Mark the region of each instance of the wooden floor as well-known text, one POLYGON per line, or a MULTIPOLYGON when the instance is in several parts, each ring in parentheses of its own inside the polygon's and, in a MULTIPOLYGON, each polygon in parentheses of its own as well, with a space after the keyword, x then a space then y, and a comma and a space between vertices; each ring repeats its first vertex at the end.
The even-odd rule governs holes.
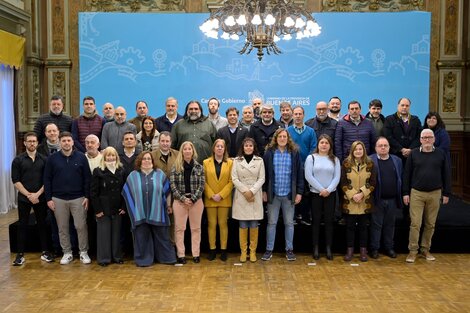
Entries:
POLYGON ((106 268, 99 267, 95 262, 90 265, 83 265, 76 259, 71 265, 61 266, 57 261, 49 265, 39 260, 39 254, 26 253, 26 263, 21 267, 10 266, 15 255, 9 253, 8 225, 17 218, 17 211, 0 216, 0 312, 232 312, 470 312, 470 254, 437 254, 436 262, 429 262, 420 257, 415 264, 405 264, 405 254, 394 260, 382 256, 377 260, 361 263, 355 258, 356 265, 342 261, 341 255, 336 255, 333 262, 322 258, 313 265, 308 263, 313 261, 309 255, 298 255, 297 261, 288 263, 283 255, 277 253, 270 262, 259 261, 253 264, 234 265, 237 261, 237 255, 232 254, 226 263, 219 260, 210 262, 203 258, 200 264, 189 263, 184 266, 155 265, 148 268, 137 268, 130 259, 123 265, 113 265, 106 268))

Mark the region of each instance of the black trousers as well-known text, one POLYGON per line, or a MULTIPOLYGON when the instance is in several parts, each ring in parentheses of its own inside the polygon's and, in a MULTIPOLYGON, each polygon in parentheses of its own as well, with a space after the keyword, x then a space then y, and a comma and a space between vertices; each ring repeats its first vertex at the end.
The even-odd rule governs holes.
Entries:
POLYGON ((38 228, 41 246, 42 251, 47 251, 47 237, 46 222, 47 210, 48 210, 46 202, 40 202, 37 204, 33 204, 29 202, 18 201, 18 205, 19 225, 17 235, 17 247, 18 253, 24 253, 26 236, 27 228, 29 221, 30 212, 32 207, 34 212, 38 228))
POLYGON ((367 247, 368 235, 368 227, 367 227, 370 216, 370 214, 344 214, 346 222, 346 237, 347 247, 354 247, 355 237, 356 230, 359 230, 359 241, 360 247, 367 247))
POLYGON ((316 193, 311 193, 311 212, 313 221, 312 222, 312 238, 314 246, 319 244, 319 237, 321 218, 323 214, 323 218, 325 227, 325 242, 327 246, 331 246, 333 238, 333 226, 335 211, 335 205, 336 193, 334 192, 327 197, 322 197, 316 193))

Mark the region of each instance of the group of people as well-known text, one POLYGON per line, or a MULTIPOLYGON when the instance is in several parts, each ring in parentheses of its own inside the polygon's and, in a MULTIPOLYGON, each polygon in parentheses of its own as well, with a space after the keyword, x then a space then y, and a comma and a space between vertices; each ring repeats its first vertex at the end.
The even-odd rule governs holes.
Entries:
POLYGON ((136 102, 136 117, 128 121, 125 109, 108 103, 103 106, 103 118, 98 114, 93 97, 83 98, 83 114, 74 120, 63 112, 64 104, 61 96, 53 96, 50 103, 50 112, 39 117, 33 131, 24 135, 25 152, 17 156, 12 163, 12 180, 18 192, 18 253, 12 265, 24 264, 25 229, 32 208, 35 214, 40 235, 43 261, 52 262, 54 257, 48 244, 47 216, 51 225, 52 249, 64 252, 59 264, 69 264, 73 259, 72 247, 77 246, 81 263, 90 264, 88 250, 95 242, 97 263, 102 266, 123 263, 123 248, 131 241, 136 266, 149 266, 155 262, 167 264, 186 263, 185 230, 189 218, 192 262, 200 263, 201 221, 205 210, 208 222, 209 260, 219 259, 227 261, 228 219, 233 217, 239 224, 240 262, 257 262, 258 231, 266 212, 266 249, 261 259, 268 262, 273 256, 278 218, 283 215, 286 259, 290 261, 296 260, 293 247, 294 225, 298 222, 312 226, 313 259, 320 259, 320 225, 324 223, 326 259, 332 260, 333 228, 336 212, 341 211, 346 225, 346 248, 345 261, 352 261, 354 254, 355 234, 359 234, 360 261, 366 262, 370 258, 378 258, 382 240, 384 254, 395 259, 394 242, 395 217, 400 208, 409 206, 410 224, 408 262, 414 262, 419 252, 428 260, 436 259, 430 253, 431 241, 441 200, 447 204, 450 191, 450 141, 439 113, 431 112, 425 117, 423 128, 418 117, 410 114, 411 101, 406 98, 399 99, 396 113, 386 117, 381 114, 382 104, 378 99, 371 100, 367 116, 361 115, 361 104, 357 101, 348 102, 348 114, 341 115, 341 100, 337 97, 316 103, 316 116, 306 121, 304 108, 283 101, 280 105, 281 118, 276 121, 273 107, 254 98, 251 105, 243 107, 241 120, 238 108, 228 107, 225 118, 219 114, 220 101, 213 97, 208 102, 208 116, 204 115, 202 105, 197 101, 189 101, 183 115, 178 114, 178 101, 171 96, 165 103, 166 113, 155 119, 148 115, 148 107, 145 101, 136 102), (423 218, 424 228, 420 244, 419 239, 423 218), (217 225, 219 232, 219 252, 217 248, 217 225))

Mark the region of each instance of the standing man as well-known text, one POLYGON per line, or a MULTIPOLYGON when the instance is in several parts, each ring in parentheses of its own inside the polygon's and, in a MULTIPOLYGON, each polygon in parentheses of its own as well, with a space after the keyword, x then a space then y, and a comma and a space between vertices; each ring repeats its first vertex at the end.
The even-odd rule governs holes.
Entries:
POLYGON ((288 102, 281 102, 280 105, 280 112, 281 116, 279 120, 279 122, 282 126, 282 127, 287 129, 287 128, 293 124, 293 112, 291 104, 288 102))
POLYGON ((377 137, 382 136, 383 136, 383 128, 385 120, 385 118, 381 113, 383 105, 379 99, 374 99, 370 101, 369 106, 369 112, 365 115, 366 119, 370 120, 372 123, 376 132, 377 137))
POLYGON ((354 100, 348 103, 348 114, 343 117, 338 123, 335 134, 335 153, 341 162, 348 156, 351 145, 354 141, 360 141, 364 143, 367 155, 371 155, 371 149, 375 143, 375 137, 376 139, 375 131, 371 122, 361 115, 361 104, 357 101, 354 100))
POLYGON ((403 179, 403 203, 410 206, 410 214, 411 222, 409 236, 409 254, 405 261, 409 263, 414 263, 420 247, 422 256, 429 261, 434 261, 435 257, 430 252, 431 242, 435 227, 435 224, 439 210, 441 197, 443 205, 448 203, 451 190, 450 167, 445 152, 438 148, 434 147, 435 138, 432 129, 425 129, 421 131, 420 138, 421 147, 413 149, 409 155, 405 167, 403 179), (424 227, 421 238, 421 244, 418 245, 422 220, 424 223, 424 227))
POLYGON ((227 148, 228 154, 231 159, 236 157, 244 139, 248 136, 248 130, 244 127, 240 126, 238 122, 239 111, 235 107, 231 107, 226 110, 226 114, 228 122, 227 126, 223 127, 217 131, 217 138, 220 138, 224 140, 227 148))
POLYGON ((83 99, 83 107, 84 113, 72 122, 72 133, 74 141, 75 148, 82 152, 86 152, 85 143, 85 139, 88 135, 92 134, 98 136, 100 139, 103 126, 105 122, 103 118, 97 114, 95 103, 95 98, 88 96, 83 99))
POLYGON ((108 102, 103 105, 103 116, 105 123, 109 122, 114 121, 114 107, 112 103, 111 103, 108 102))
POLYGON ((384 135, 388 140, 391 146, 390 151, 391 153, 396 155, 402 159, 404 165, 411 152, 411 150, 420 146, 420 141, 421 123, 418 117, 410 114, 410 109, 411 101, 407 98, 401 98, 398 102, 397 112, 386 117, 383 130, 384 135))
POLYGON ((101 148, 104 149, 109 146, 114 147, 118 152, 118 153, 122 152, 123 147, 122 142, 124 133, 130 131, 136 134, 136 129, 135 125, 127 121, 126 120, 126 110, 120 106, 115 109, 115 120, 104 125, 101 138, 101 148))
POLYGON ((268 223, 266 237, 267 242, 266 247, 266 251, 261 259, 267 261, 271 259, 275 241, 276 227, 280 210, 282 210, 285 230, 285 241, 286 257, 288 261, 295 261, 296 257, 293 251, 293 247, 294 227, 293 223, 294 215, 294 206, 301 202, 304 186, 304 171, 300 156, 295 145, 291 139, 289 133, 286 129, 281 128, 276 131, 263 157, 264 162, 266 179, 263 188, 263 201, 267 203, 268 223))
POLYGON ((209 115, 208 116, 209 121, 211 121, 217 130, 228 125, 228 122, 226 118, 222 117, 219 113, 220 103, 218 99, 213 97, 213 98, 209 99, 208 104, 209 115))
POLYGON ((166 113, 163 115, 155 119, 155 123, 157 131, 161 133, 164 131, 170 132, 174 124, 178 121, 184 117, 177 112, 178 108, 178 101, 174 97, 170 97, 166 99, 165 105, 166 113))
POLYGON ((253 98, 252 101, 252 105, 254 116, 254 120, 257 121, 259 120, 261 116, 261 112, 260 111, 263 104, 263 102, 261 98, 253 98))
MULTIPOLYGON (((301 106, 296 106, 293 110, 293 125, 289 126, 287 129, 294 143, 296 143, 298 147, 302 164, 305 164, 306 157, 313 152, 317 145, 317 138, 314 130, 304 124, 304 108, 301 106)), ((303 224, 309 226, 311 225, 311 221, 309 199, 308 195, 304 195, 301 202, 295 207, 295 211, 296 218, 303 224)), ((306 185, 306 180, 304 180, 304 185, 306 185)), ((308 191, 306 187, 306 191, 308 191)))
POLYGON ((54 212, 57 221, 59 232, 60 243, 64 254, 60 262, 63 265, 69 264, 73 259, 72 250, 69 233, 69 224, 70 214, 72 214, 77 232, 78 236, 80 255, 80 261, 84 264, 90 264, 91 261, 88 255, 88 234, 86 221, 90 188, 90 182, 91 174, 87 159, 83 153, 73 150, 73 139, 71 133, 67 132, 62 132, 59 137, 61 148, 60 152, 51 155, 47 160, 44 173, 44 185, 45 195, 48 207, 54 212))
POLYGON ((388 140, 384 137, 379 137, 376 143, 375 148, 376 153, 371 155, 370 157, 374 163, 377 175, 376 184, 374 192, 374 202, 375 208, 372 212, 371 216, 370 237, 370 257, 376 260, 379 256, 378 252, 382 236, 383 235, 384 250, 385 254, 391 258, 396 258, 396 253, 394 250, 394 237, 396 214, 397 210, 402 207, 402 163, 401 159, 394 155, 389 154, 390 147, 388 140))
POLYGON ((136 133, 139 133, 142 129, 142 124, 143 118, 147 116, 148 114, 148 107, 146 102, 142 100, 141 100, 136 103, 136 116, 130 120, 129 119, 129 123, 133 124, 136 128, 136 133))
POLYGON ((198 156, 197 161, 202 165, 203 160, 209 157, 212 153, 212 146, 216 136, 216 129, 213 124, 207 117, 203 115, 203 110, 201 104, 197 101, 190 101, 186 106, 184 118, 176 123, 173 127, 171 132, 172 142, 172 148, 178 150, 183 142, 188 141, 192 142, 195 147, 198 156))
POLYGON ((44 195, 43 176, 46 161, 46 157, 38 153, 36 149, 38 145, 37 135, 33 132, 27 132, 24 137, 24 144, 26 148, 26 152, 16 156, 12 163, 11 174, 12 181, 15 187, 18 191, 18 204, 19 226, 17 230, 17 254, 13 264, 15 266, 23 265, 25 261, 24 254, 25 239, 31 208, 33 209, 38 227, 39 236, 42 250, 41 260, 52 263, 53 259, 47 248, 47 234, 46 225, 47 207, 44 195))
POLYGON ((46 140, 45 140, 38 146, 37 151, 37 152, 42 154, 47 157, 53 153, 54 153, 60 150, 59 134, 59 130, 56 124, 54 123, 50 123, 46 125, 45 130, 45 134, 46 140))
POLYGON ((250 129, 249 136, 255 140, 260 156, 263 156, 266 147, 271 140, 273 136, 277 129, 282 128, 281 124, 277 122, 274 118, 274 108, 270 105, 263 105, 260 110, 261 117, 257 122, 253 123, 250 129))
POLYGON ((242 117, 240 120, 240 121, 239 125, 245 128, 249 131, 251 126, 255 121, 254 118, 254 114, 253 107, 249 105, 247 105, 242 108, 242 117))
POLYGON ((53 123, 57 125, 60 132, 65 131, 71 132, 72 117, 68 116, 63 113, 64 106, 63 97, 56 95, 51 97, 50 104, 50 111, 40 116, 37 120, 34 127, 34 132, 37 134, 39 143, 41 143, 44 138, 45 128, 49 123, 53 123))
POLYGON ((334 119, 328 116, 328 107, 326 101, 319 101, 316 106, 316 116, 306 121, 305 124, 310 127, 313 128, 316 134, 316 138, 319 138, 320 135, 325 134, 331 137, 333 144, 335 141, 335 133, 338 122, 334 119))
POLYGON ((344 116, 340 113, 341 109, 341 100, 339 97, 335 96, 333 97, 331 97, 328 104, 328 110, 329 108, 328 116, 333 119, 337 121, 338 121, 344 116))

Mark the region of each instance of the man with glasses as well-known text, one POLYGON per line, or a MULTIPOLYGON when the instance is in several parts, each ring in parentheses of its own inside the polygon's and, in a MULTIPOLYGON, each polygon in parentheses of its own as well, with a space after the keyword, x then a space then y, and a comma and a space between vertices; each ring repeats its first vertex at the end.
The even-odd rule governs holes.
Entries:
POLYGON ((266 146, 270 141, 277 129, 282 128, 282 125, 274 119, 274 108, 270 105, 266 104, 261 106, 260 113, 261 118, 253 124, 250 128, 249 136, 255 140, 260 156, 263 156, 266 146))
POLYGON ((114 147, 119 153, 123 151, 123 146, 122 139, 123 141, 123 136, 126 132, 130 131, 136 134, 136 129, 135 125, 130 123, 131 122, 126 121, 126 110, 120 106, 115 109, 115 120, 112 122, 106 123, 103 128, 101 140, 101 148, 104 149, 109 146, 114 147))
POLYGON ((148 115, 148 107, 146 102, 142 100, 141 100, 136 103, 136 116, 130 120, 129 119, 129 123, 133 124, 136 128, 136 132, 139 133, 142 129, 142 122, 144 118, 148 115))
POLYGON ((451 186, 450 169, 445 152, 438 148, 434 147, 435 140, 433 131, 430 129, 423 129, 420 134, 420 140, 421 146, 412 150, 408 157, 404 171, 403 182, 403 203, 410 206, 410 214, 411 222, 409 236, 409 254, 405 261, 409 263, 414 263, 418 254, 419 248, 423 257, 429 261, 434 261, 435 257, 429 252, 431 245, 431 241, 435 228, 435 224, 439 210, 441 197, 443 204, 448 204, 451 186), (422 233, 420 245, 418 244, 422 222, 424 222, 424 228, 422 233))
POLYGON ((24 138, 24 144, 27 151, 19 155, 13 160, 12 165, 11 177, 14 185, 18 192, 18 207, 19 223, 17 233, 17 254, 13 264, 15 266, 23 265, 25 261, 24 255, 24 251, 27 229, 31 208, 33 209, 37 223, 39 236, 42 250, 41 260, 52 263, 53 259, 47 248, 47 233, 46 226, 47 206, 44 195, 43 175, 47 157, 39 153, 38 154, 36 149, 38 145, 37 135, 33 132, 28 132, 24 138))
POLYGON ((342 161, 348 156, 351 146, 354 141, 360 141, 364 143, 368 156, 371 152, 371 148, 375 143, 376 136, 374 127, 371 122, 361 115, 361 104, 357 101, 354 100, 348 103, 348 114, 343 117, 338 123, 335 134, 335 155, 342 161))
POLYGON ((315 130, 316 135, 317 139, 320 135, 325 134, 331 137, 334 144, 335 140, 335 133, 338 122, 334 119, 328 116, 328 104, 324 101, 319 101, 316 106, 316 116, 306 121, 305 124, 315 130))
POLYGON ((418 117, 410 114, 410 109, 411 101, 407 98, 400 98, 398 102, 397 112, 386 117, 383 128, 383 133, 390 143, 390 152, 396 155, 402 159, 404 165, 412 149, 419 147, 420 143, 419 135, 422 128, 421 123, 418 117))
POLYGON ((376 153, 370 156, 376 169, 377 175, 376 184, 374 192, 374 202, 375 208, 371 215, 370 237, 370 256, 374 259, 378 258, 381 239, 383 239, 384 249, 384 253, 391 258, 396 258, 396 253, 394 250, 394 236, 396 215, 398 208, 402 208, 402 169, 403 167, 401 159, 394 155, 389 155, 390 146, 388 140, 384 137, 379 137, 376 143, 375 148, 376 153))

